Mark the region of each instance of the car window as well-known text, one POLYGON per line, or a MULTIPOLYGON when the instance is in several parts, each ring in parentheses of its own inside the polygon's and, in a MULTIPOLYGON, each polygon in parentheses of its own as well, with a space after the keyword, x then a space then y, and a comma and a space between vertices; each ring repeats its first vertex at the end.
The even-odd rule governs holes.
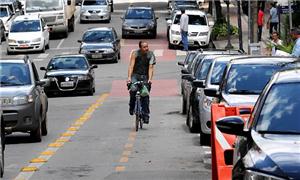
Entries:
POLYGON ((47 69, 52 70, 58 70, 75 69, 79 69, 84 70, 88 68, 88 65, 85 58, 83 57, 59 57, 51 59, 48 65, 47 69))
POLYGON ((276 84, 272 86, 267 96, 260 113, 257 121, 256 128, 255 126, 256 131, 269 131, 273 133, 279 132, 280 133, 288 133, 288 132, 300 134, 300 125, 299 121, 300 113, 299 108, 300 110, 300 95, 299 91, 300 87, 300 83, 286 83, 284 84, 276 84))
POLYGON ((37 32, 41 30, 41 28, 40 21, 38 20, 29 20, 27 21, 15 21, 12 23, 10 32, 37 32))
POLYGON ((231 94, 260 94, 262 90, 267 83, 270 79, 271 77, 280 67, 276 65, 264 65, 244 64, 233 64, 230 68, 229 73, 228 71, 227 81, 225 87, 225 92, 231 94))
POLYGON ((222 80, 223 74, 227 64, 227 62, 215 62, 214 67, 213 67, 211 76, 210 83, 214 85, 219 85, 221 80, 222 80))
POLYGON ((201 67, 199 68, 198 69, 196 73, 196 78, 200 80, 205 80, 209 71, 209 69, 212 63, 212 60, 210 59, 205 59, 202 63, 201 67))
POLYGON ((190 63, 192 59, 194 59, 197 54, 195 53, 189 53, 185 59, 184 64, 189 64, 190 63))
POLYGON ((25 8, 26 8, 26 12, 35 12, 48 11, 49 9, 58 10, 63 10, 63 3, 61 3, 65 1, 51 0, 44 1, 38 0, 26 0, 25 3, 26 3, 25 8))
POLYGON ((0 8, 0 17, 5 17, 9 16, 7 9, 8 8, 0 8))
POLYGON ((102 5, 107 5, 107 4, 106 0, 87 0, 83 2, 83 5, 89 6, 102 5))
POLYGON ((30 85, 31 83, 29 67, 27 64, 21 63, 0 63, 0 85, 1 87, 6 86, 11 86, 30 85))
MULTIPOLYGON (((207 22, 205 16, 193 15, 188 15, 189 19, 189 25, 207 25, 207 22)), ((175 17, 173 25, 174 24, 180 24, 180 22, 181 14, 177 14, 175 17)))
POLYGON ((153 14, 152 10, 148 9, 129 9, 126 11, 125 18, 126 19, 153 19, 153 14))
POLYGON ((111 42, 113 40, 113 36, 111 31, 86 31, 88 32, 84 33, 82 41, 85 42, 111 42))

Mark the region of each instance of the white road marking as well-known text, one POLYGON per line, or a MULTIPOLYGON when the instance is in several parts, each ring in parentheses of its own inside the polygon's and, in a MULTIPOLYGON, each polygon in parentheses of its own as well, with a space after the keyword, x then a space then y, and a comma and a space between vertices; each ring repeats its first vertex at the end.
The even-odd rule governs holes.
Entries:
POLYGON ((187 54, 186 51, 176 50, 176 55, 179 56, 185 56, 187 54))
POLYGON ((56 49, 59 49, 62 44, 64 41, 64 40, 63 38, 57 46, 56 49))
POLYGON ((36 58, 40 59, 47 58, 49 54, 47 53, 41 53, 43 54, 38 54, 40 55, 36 58))
POLYGON ((45 60, 46 59, 42 59, 36 58, 32 60, 35 62, 40 62, 45 60))
POLYGON ((155 48, 154 53, 156 57, 163 56, 163 49, 156 49, 155 48))

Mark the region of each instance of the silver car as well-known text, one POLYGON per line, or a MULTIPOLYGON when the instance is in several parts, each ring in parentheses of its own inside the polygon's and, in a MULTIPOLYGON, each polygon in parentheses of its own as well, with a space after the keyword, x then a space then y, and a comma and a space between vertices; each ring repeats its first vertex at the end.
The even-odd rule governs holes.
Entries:
POLYGON ((83 0, 81 5, 80 16, 80 23, 95 21, 105 21, 109 23, 111 19, 111 3, 107 0, 83 0))
POLYGON ((47 122, 48 100, 43 88, 46 84, 46 80, 42 81, 39 79, 37 70, 33 62, 30 61, 27 56, 2 57, 0 59, 0 106, 3 111, 3 115, 6 133, 19 132, 30 133, 30 135, 35 141, 40 142, 41 140, 41 136, 47 134, 47 122))

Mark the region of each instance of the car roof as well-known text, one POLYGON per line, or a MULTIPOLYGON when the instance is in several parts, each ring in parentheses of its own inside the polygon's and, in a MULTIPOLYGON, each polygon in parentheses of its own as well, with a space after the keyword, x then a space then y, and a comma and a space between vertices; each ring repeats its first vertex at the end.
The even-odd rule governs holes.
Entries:
POLYGON ((81 54, 65 54, 63 55, 56 55, 51 58, 51 59, 61 57, 82 57, 86 58, 85 55, 81 54))
POLYGON ((146 9, 151 10, 154 9, 150 6, 129 6, 128 9, 146 9))
POLYGON ((30 61, 28 55, 14 55, 12 56, 1 56, 0 62, 13 63, 26 63, 30 61))
POLYGON ((13 20, 16 21, 31 20, 40 20, 40 17, 37 15, 21 15, 19 16, 18 16, 13 20))
POLYGON ((295 68, 297 69, 290 69, 278 72, 275 76, 276 76, 275 84, 276 82, 276 84, 281 83, 287 83, 296 82, 300 82, 300 68, 295 68))
POLYGON ((233 59, 230 63, 233 64, 272 64, 285 63, 289 63, 294 61, 298 59, 291 57, 285 57, 279 56, 281 57, 271 56, 245 56, 247 57, 242 57, 233 59))
MULTIPOLYGON (((190 15, 195 15, 206 16, 206 13, 203 11, 196 9, 186 9, 185 12, 185 14, 190 15)), ((181 11, 180 10, 176 10, 176 15, 179 14, 181 14, 181 11)))
POLYGON ((232 59, 246 57, 250 55, 245 55, 241 54, 241 55, 236 54, 232 55, 226 54, 228 55, 224 54, 224 56, 219 56, 214 59, 214 61, 219 62, 228 62, 232 60, 232 59))
POLYGON ((86 31, 109 31, 113 29, 113 27, 93 27, 91 28, 90 28, 86 31))

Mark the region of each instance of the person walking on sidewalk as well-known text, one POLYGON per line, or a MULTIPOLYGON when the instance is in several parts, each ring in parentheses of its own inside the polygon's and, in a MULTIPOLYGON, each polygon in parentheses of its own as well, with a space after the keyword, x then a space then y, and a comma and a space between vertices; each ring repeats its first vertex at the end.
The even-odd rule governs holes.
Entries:
POLYGON ((180 27, 181 35, 184 51, 188 51, 188 26, 189 18, 187 14, 185 14, 185 10, 183 9, 181 9, 180 27))
POLYGON ((258 41, 261 41, 262 31, 262 30, 264 23, 264 13, 262 7, 260 7, 258 13, 257 26, 258 24, 258 41))
POLYGON ((291 32, 292 38, 296 40, 295 43, 294 48, 293 46, 292 54, 290 54, 294 57, 300 58, 298 57, 300 57, 300 29, 298 28, 293 28, 291 32))
POLYGON ((272 4, 272 8, 270 10, 270 15, 268 20, 269 28, 269 34, 271 35, 273 31, 278 31, 277 27, 278 27, 279 20, 278 13, 276 6, 276 3, 272 3, 271 6, 272 4))

